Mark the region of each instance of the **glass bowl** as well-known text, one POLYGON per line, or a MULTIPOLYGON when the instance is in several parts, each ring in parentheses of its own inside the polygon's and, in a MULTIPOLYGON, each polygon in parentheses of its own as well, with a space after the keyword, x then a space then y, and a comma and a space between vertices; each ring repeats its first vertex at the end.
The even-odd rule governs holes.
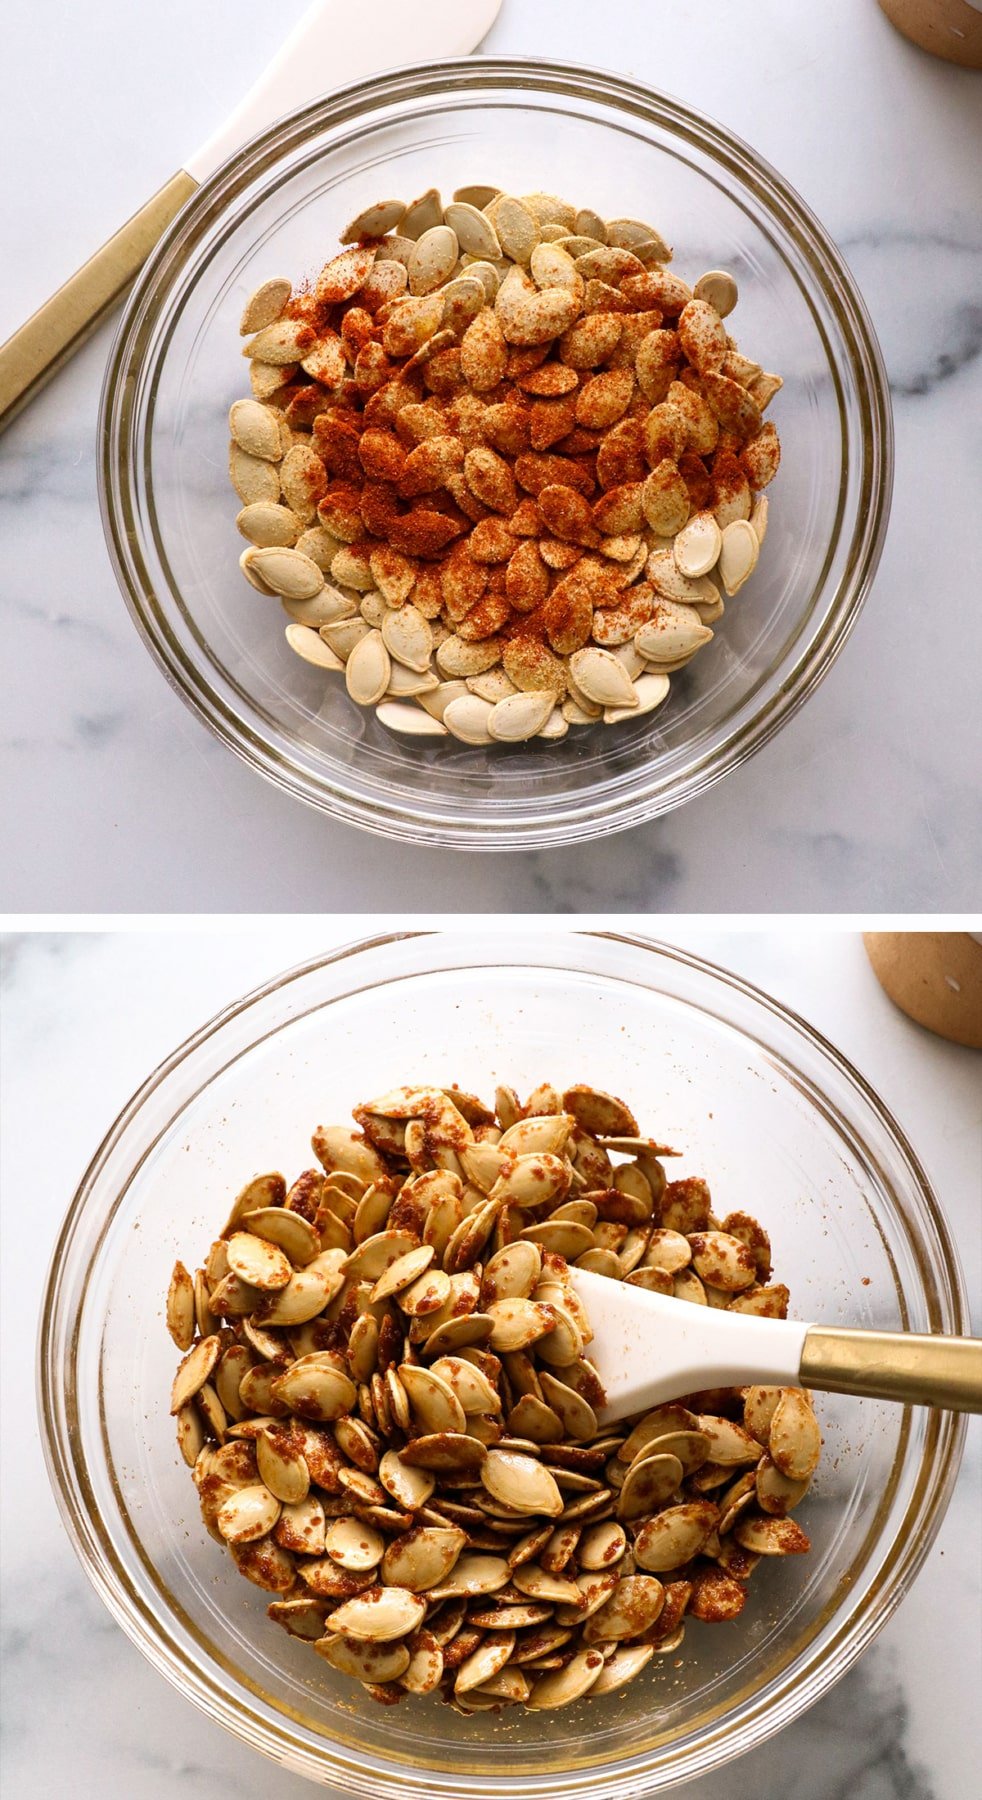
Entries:
POLYGON ((350 87, 274 125, 201 186, 150 259, 134 292, 111 357, 102 405, 101 497, 110 554, 133 618, 171 683, 223 741, 279 786, 348 823, 419 843, 489 851, 568 844, 636 825, 693 797, 764 744, 815 688, 851 630, 877 565, 887 523, 892 471, 891 409, 879 349, 851 275, 825 232, 788 185, 737 138, 680 103, 624 79, 576 67, 500 59, 469 59, 400 71, 350 87), (694 281, 707 266, 733 269, 742 294, 733 325, 742 347, 786 380, 768 415, 779 425, 785 455, 773 493, 767 545, 756 574, 719 625, 714 642, 677 678, 666 707, 632 725, 571 731, 561 744, 491 748, 398 739, 348 699, 342 683, 302 662, 285 644, 283 611, 244 582, 227 463, 227 407, 248 388, 237 325, 245 296, 268 275, 314 272, 331 252, 346 221, 382 191, 411 195, 489 179, 520 192, 540 186, 611 214, 648 217, 676 244, 675 268, 694 281))
POLYGON ((840 1678, 903 1596, 936 1533, 957 1472, 964 1424, 956 1415, 819 1395, 825 1450, 815 1485, 799 1515, 814 1543, 810 1557, 774 1561, 757 1572, 740 1622, 716 1628, 691 1624, 677 1653, 652 1663, 623 1693, 552 1713, 461 1716, 437 1700, 381 1708, 264 1616, 268 1597, 245 1582, 203 1529, 189 1472, 179 1459, 168 1404, 176 1353, 163 1324, 163 1299, 175 1256, 193 1266, 242 1181, 257 1169, 308 1167, 313 1125, 345 1118, 351 1104, 406 1079, 459 1084, 487 1096, 500 1079, 526 1092, 539 1081, 589 1081, 625 1095, 649 1127, 685 1149, 680 1173, 706 1173, 720 1208, 749 1207, 768 1227, 799 1318, 938 1333, 964 1331, 964 1300, 950 1235, 913 1150, 862 1077, 803 1022, 742 981, 682 952, 629 937, 518 931, 505 940, 467 933, 377 938, 292 971, 223 1012, 150 1076, 108 1133, 75 1196, 53 1259, 43 1314, 39 1372, 47 1458, 60 1509, 85 1569, 115 1617, 156 1667, 213 1718, 271 1757, 348 1795, 429 1800, 587 1800, 633 1800, 715 1767, 785 1725, 840 1678))

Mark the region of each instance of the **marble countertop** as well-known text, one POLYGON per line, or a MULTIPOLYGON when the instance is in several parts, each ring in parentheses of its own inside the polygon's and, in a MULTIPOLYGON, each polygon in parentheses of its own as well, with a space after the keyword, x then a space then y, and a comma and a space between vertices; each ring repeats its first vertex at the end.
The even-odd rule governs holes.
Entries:
MULTIPOLYGON (((865 294, 889 367, 897 424, 897 475, 890 535, 872 594, 846 650, 810 704, 753 761, 678 814, 598 845, 512 857, 460 856, 395 846, 325 820, 266 784, 217 743, 170 689, 132 629, 109 566, 97 513, 94 444, 98 397, 112 333, 108 324, 0 441, 0 588, 6 601, 6 676, 2 715, 7 856, 0 903, 15 910, 372 910, 386 905, 396 870, 403 908, 532 912, 769 910, 777 895, 787 911, 963 911, 977 900, 982 841, 973 772, 978 766, 978 670, 982 649, 976 505, 982 470, 982 228, 972 176, 982 157, 982 78, 930 59, 894 34, 873 1, 691 0, 665 23, 650 0, 506 0, 483 49, 614 67, 695 104, 746 138, 794 184, 842 248, 865 294)), ((9 332, 182 163, 262 67, 264 42, 299 16, 305 0, 261 0, 172 0, 165 9, 96 0, 79 9, 39 0, 9 11, 3 32, 7 67, 27 73, 7 83, 0 123, 0 165, 15 173, 0 193, 0 339, 9 332)))
MULTIPOLYGON (((5 1781, 6 1800, 105 1800, 107 1794, 133 1800, 209 1800, 228 1792, 240 1800, 305 1800, 315 1789, 232 1740, 169 1687, 115 1626, 87 1582, 61 1529, 42 1465, 30 1373, 45 1266, 68 1199, 105 1128, 151 1068, 210 1014, 282 968, 348 939, 350 930, 300 919, 284 934, 282 927, 229 926, 220 933, 8 937, 4 962, 4 1221, 2 1345, 5 1481, 2 1530, 5 1781)), ((693 1800, 729 1800, 734 1792, 828 1800, 969 1800, 979 1755, 980 1488, 982 1484, 982 1420, 972 1419, 966 1457, 949 1512, 917 1582, 864 1657, 813 1711, 739 1763, 687 1789, 693 1800)), ((810 935, 788 927, 765 936, 689 928, 664 934, 758 983, 802 1014, 853 1059, 904 1124, 950 1217, 971 1294, 982 1292, 979 1202, 982 1110, 978 1055, 934 1039, 893 1010, 874 980, 857 935, 810 935)))

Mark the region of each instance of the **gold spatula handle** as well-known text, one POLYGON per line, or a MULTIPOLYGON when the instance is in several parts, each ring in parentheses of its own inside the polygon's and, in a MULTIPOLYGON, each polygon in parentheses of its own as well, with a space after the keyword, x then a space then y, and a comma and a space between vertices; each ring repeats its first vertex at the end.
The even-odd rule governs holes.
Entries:
POLYGON ((818 1327, 808 1329, 800 1361, 800 1382, 806 1387, 968 1412, 982 1412, 982 1340, 965 1338, 818 1327))
POLYGON ((0 429, 4 428, 87 338, 112 306, 124 295, 163 232, 195 190, 197 182, 183 169, 164 186, 105 244, 0 348, 0 429))

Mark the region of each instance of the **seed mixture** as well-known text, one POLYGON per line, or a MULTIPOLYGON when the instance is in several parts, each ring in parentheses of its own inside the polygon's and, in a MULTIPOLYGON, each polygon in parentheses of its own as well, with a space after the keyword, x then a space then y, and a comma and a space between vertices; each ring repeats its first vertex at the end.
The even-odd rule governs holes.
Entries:
POLYGON ((250 542, 239 563, 252 587, 284 603, 288 644, 305 660, 343 675, 349 695, 394 732, 422 739, 450 736, 469 744, 562 739, 572 726, 637 718, 665 703, 671 680, 713 637, 712 627, 755 569, 768 522, 765 489, 779 469, 779 434, 762 416, 782 380, 739 351, 725 324, 737 302, 737 282, 725 271, 709 270, 691 287, 668 268, 673 251, 653 227, 632 219, 606 219, 545 193, 516 198, 491 187, 466 187, 446 207, 434 188, 411 203, 380 201, 354 219, 310 290, 294 291, 288 279, 269 279, 250 297, 241 320, 253 394, 231 406, 230 477, 242 504, 237 527, 250 542))
POLYGON ((268 1615, 385 1704, 436 1691, 465 1713, 516 1704, 539 1710, 622 1689, 653 1658, 679 1649, 689 1617, 709 1624, 738 1618, 759 1559, 807 1552, 810 1541, 790 1515, 807 1491, 822 1448, 818 1423, 805 1391, 761 1386, 699 1392, 610 1426, 597 1423, 606 1396, 587 1349, 591 1326, 569 1275, 574 1266, 699 1304, 784 1318, 789 1290, 772 1282, 768 1233, 744 1211, 716 1219, 704 1179, 668 1180, 662 1159, 677 1153, 643 1135, 624 1102, 583 1084, 561 1092, 544 1083, 521 1105, 513 1089, 498 1088, 493 1110, 457 1088, 402 1087, 353 1109, 357 1127, 318 1127, 311 1142, 321 1168, 305 1170, 289 1189, 278 1172, 250 1180, 195 1277, 178 1261, 167 1297, 167 1327, 183 1355, 171 1393, 181 1454, 192 1469, 205 1526, 249 1580, 273 1595, 268 1615))

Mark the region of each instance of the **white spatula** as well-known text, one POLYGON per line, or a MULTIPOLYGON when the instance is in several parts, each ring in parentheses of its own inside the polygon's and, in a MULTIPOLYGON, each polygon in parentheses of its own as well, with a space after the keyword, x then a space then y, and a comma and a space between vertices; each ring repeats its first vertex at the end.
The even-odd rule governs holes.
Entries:
POLYGON ((4 427, 76 350, 128 289, 156 243, 199 185, 244 143, 284 115, 338 88, 404 62, 426 62, 470 53, 491 27, 502 0, 425 0, 425 4, 409 5, 403 0, 375 0, 361 6, 350 0, 315 0, 260 77, 226 121, 162 188, 0 348, 0 430, 4 427))
POLYGON ((640 1412, 681 1395, 717 1387, 759 1384, 805 1387, 971 1412, 982 1412, 982 1340, 826 1327, 741 1314, 691 1303, 574 1268, 570 1271, 595 1335, 587 1349, 607 1392, 607 1406, 597 1415, 603 1423, 640 1412))

